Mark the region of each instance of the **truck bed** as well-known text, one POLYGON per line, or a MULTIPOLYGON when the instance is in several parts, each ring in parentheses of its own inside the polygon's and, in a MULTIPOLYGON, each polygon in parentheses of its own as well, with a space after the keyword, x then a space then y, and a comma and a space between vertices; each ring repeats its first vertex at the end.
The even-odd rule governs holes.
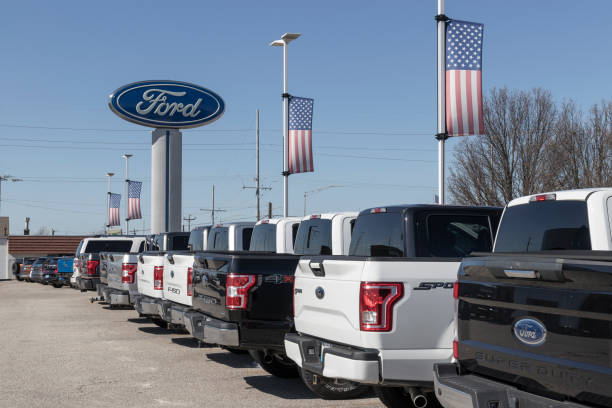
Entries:
POLYGON ((458 335, 458 351, 461 375, 474 375, 512 385, 520 390, 551 398, 612 407, 612 251, 547 251, 535 253, 499 253, 465 259, 459 272, 458 335))

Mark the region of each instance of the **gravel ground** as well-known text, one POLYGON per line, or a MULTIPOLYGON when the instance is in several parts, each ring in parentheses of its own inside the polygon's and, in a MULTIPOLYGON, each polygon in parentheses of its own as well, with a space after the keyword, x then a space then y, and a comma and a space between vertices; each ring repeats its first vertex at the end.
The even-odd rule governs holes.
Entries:
POLYGON ((213 347, 199 348, 197 342, 187 335, 159 328, 130 309, 110 310, 107 305, 88 302, 93 292, 83 293, 66 287, 59 289, 38 284, 4 280, 0 285, 0 407, 252 407, 384 407, 373 397, 343 401, 326 401, 319 399, 306 388, 299 379, 280 379, 269 375, 255 364, 247 355, 238 355, 213 347))

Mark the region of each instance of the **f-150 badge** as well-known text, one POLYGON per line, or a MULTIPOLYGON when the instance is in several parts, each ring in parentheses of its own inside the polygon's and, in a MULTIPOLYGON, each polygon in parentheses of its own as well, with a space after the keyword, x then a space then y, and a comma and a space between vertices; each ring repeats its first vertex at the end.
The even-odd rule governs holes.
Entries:
POLYGON ((516 337, 521 343, 533 346, 539 346, 545 342, 547 333, 546 329, 542 323, 534 319, 528 318, 518 320, 514 325, 514 333, 516 337))

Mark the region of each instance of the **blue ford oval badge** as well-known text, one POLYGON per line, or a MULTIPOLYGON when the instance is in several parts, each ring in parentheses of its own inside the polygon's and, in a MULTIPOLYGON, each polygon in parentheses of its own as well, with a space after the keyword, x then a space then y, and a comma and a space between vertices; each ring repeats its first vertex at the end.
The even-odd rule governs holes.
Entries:
POLYGON ((518 320, 514 325, 514 333, 517 339, 521 342, 528 345, 535 346, 541 345, 545 342, 547 333, 546 329, 542 323, 534 319, 528 318, 518 320))
POLYGON ((110 97, 109 106, 114 113, 128 121, 145 126, 157 128, 174 128, 181 129, 201 126, 212 122, 218 119, 223 115, 225 106, 221 97, 212 91, 197 85, 176 81, 155 81, 151 80, 128 84, 114 91, 110 97))
POLYGON ((318 299, 322 299, 324 297, 325 293, 324 289, 321 287, 317 287, 315 290, 315 294, 318 299))
POLYGON ((174 278, 174 272, 172 269, 170 273, 171 278, 174 278))

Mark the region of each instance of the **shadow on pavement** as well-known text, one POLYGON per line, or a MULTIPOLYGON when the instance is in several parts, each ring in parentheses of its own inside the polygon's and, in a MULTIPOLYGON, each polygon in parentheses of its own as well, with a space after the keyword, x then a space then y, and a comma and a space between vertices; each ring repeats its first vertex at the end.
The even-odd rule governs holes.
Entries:
POLYGON ((141 317, 139 318, 128 318, 127 321, 129 322, 141 324, 152 323, 148 318, 141 317))
POLYGON ((223 364, 233 368, 254 368, 258 366, 252 359, 249 354, 236 354, 229 352, 218 352, 216 353, 210 353, 206 354, 209 359, 217 363, 223 364))
POLYGON ((156 326, 152 327, 139 327, 138 330, 149 334, 162 335, 166 335, 173 334, 172 332, 164 328, 156 326))
POLYGON ((256 389, 261 392, 285 399, 317 399, 319 397, 313 393, 305 386, 300 378, 288 379, 280 378, 269 375, 262 375, 258 376, 252 376, 244 377, 245 382, 252 388, 256 389))
POLYGON ((170 340, 175 344, 186 347, 193 348, 213 348, 217 346, 205 343, 198 342, 200 341, 196 339, 191 337, 181 337, 177 338, 174 338, 170 340))

